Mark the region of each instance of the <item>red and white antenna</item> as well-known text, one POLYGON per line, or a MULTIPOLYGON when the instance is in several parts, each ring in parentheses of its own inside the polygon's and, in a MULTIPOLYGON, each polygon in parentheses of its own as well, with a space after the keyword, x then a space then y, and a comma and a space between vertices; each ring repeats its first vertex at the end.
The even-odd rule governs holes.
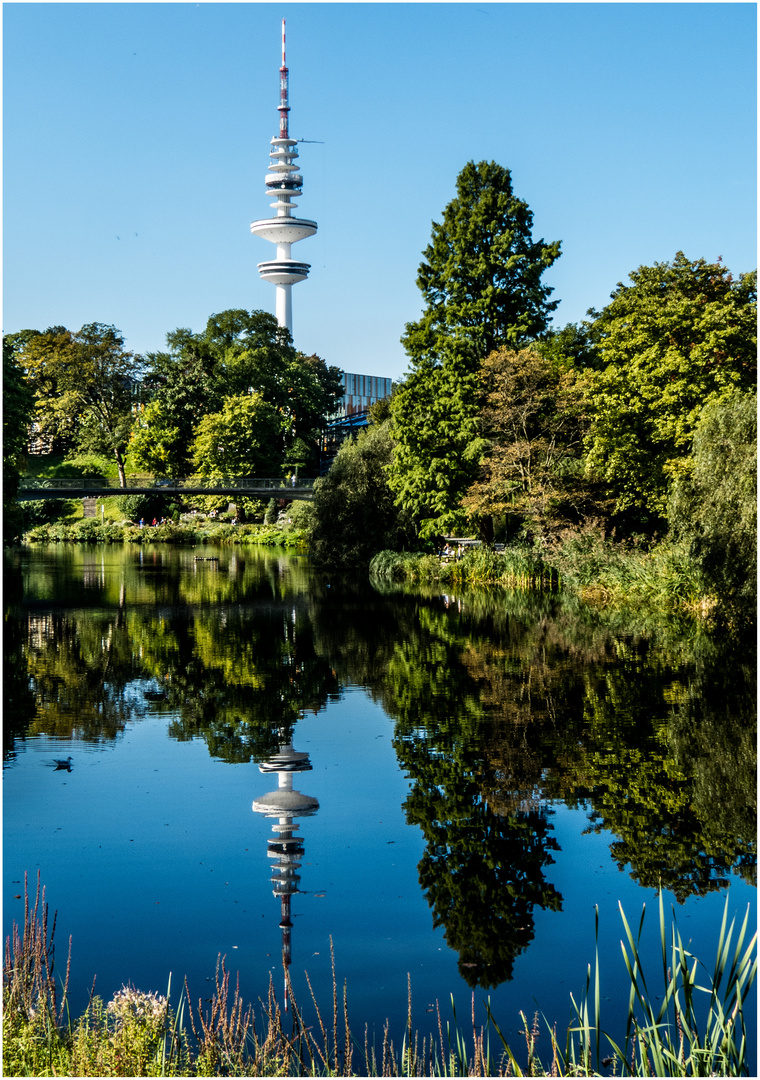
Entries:
POLYGON ((280 100, 279 111, 280 115, 279 138, 289 138, 288 129, 289 97, 288 90, 288 69, 286 65, 286 52, 285 21, 283 18, 282 23, 282 64, 280 70, 280 100))

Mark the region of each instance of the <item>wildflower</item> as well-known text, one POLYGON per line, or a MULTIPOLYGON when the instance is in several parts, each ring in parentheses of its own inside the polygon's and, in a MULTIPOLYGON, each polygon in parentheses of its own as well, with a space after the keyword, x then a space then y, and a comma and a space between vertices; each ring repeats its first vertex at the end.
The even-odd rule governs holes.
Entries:
POLYGON ((132 1020, 142 1024, 161 1023, 166 1016, 168 1005, 167 998, 154 992, 147 993, 126 985, 116 992, 107 1006, 107 1011, 115 1016, 118 1027, 124 1027, 128 1021, 132 1020))

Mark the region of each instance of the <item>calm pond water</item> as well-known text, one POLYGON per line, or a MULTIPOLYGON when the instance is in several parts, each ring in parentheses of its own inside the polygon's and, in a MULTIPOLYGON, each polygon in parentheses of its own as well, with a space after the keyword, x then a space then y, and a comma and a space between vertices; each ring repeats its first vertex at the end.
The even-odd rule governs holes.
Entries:
POLYGON ((502 1029, 516 1039, 520 1011, 540 1011, 564 1029, 594 957, 594 904, 599 906, 603 1025, 613 1031, 628 1002, 618 902, 636 924, 646 902, 645 955, 658 984, 657 888, 698 956, 711 967, 727 889, 732 912, 755 919, 756 741, 754 656, 689 627, 653 633, 644 626, 606 626, 596 615, 553 598, 470 591, 446 595, 316 577, 305 559, 262 550, 50 546, 20 549, 6 558, 4 781, 4 932, 23 914, 23 875, 40 876, 58 918, 59 954, 72 934, 71 1011, 84 1008, 93 980, 106 1001, 124 982, 165 993, 170 971, 174 995, 186 975, 193 999, 210 997, 217 956, 224 953, 247 1001, 265 997, 271 974, 281 1001, 283 948, 300 1004, 308 999, 305 970, 329 1016, 332 998, 330 939, 339 983, 347 982, 351 1026, 362 1042, 365 1022, 380 1043, 386 1017, 397 1037, 403 1033, 410 975, 415 1024, 423 1032, 432 1031, 436 999, 449 1019, 451 994, 463 1022, 474 1000, 479 1023, 488 997, 502 1029))

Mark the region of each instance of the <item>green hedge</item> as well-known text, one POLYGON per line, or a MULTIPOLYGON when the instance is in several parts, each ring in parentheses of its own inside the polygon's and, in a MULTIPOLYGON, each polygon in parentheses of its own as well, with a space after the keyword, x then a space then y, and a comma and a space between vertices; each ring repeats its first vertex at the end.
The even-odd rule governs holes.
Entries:
POLYGON ((302 532, 296 529, 285 530, 277 526, 240 525, 236 526, 223 523, 183 525, 170 522, 155 527, 149 526, 102 524, 95 519, 85 519, 72 524, 56 523, 39 525, 24 534, 23 539, 25 543, 45 543, 58 542, 81 543, 137 543, 141 544, 164 543, 179 545, 215 544, 230 545, 259 545, 293 547, 301 547, 305 541, 302 532))

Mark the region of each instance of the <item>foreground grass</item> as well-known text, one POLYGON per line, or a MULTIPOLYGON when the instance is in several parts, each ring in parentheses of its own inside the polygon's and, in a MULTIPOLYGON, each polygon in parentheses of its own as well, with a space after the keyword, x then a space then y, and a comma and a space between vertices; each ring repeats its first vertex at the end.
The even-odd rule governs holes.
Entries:
POLYGON ((597 1076, 601 1075, 668 1076, 749 1076, 743 1006, 757 974, 756 935, 747 941, 748 913, 734 940, 735 921, 728 925, 728 896, 712 975, 684 945, 673 918, 668 936, 661 896, 658 904, 663 983, 649 990, 639 954, 644 912, 635 936, 621 909, 625 938, 621 945, 631 991, 622 1047, 601 1028, 598 947, 593 979, 589 965, 585 987, 563 1040, 547 1022, 536 1017, 531 1028, 522 1012, 524 1047, 516 1054, 503 1037, 488 1005, 485 1025, 476 1026, 475 1007, 466 1030, 454 1020, 445 1024, 437 1007, 437 1032, 421 1038, 412 1031, 410 986, 407 1027, 400 1046, 394 1046, 386 1022, 382 1047, 369 1046, 366 1029, 362 1040, 354 1037, 349 1024, 347 990, 344 985, 340 1007, 334 962, 331 1013, 324 1017, 311 991, 317 1022, 309 1027, 291 993, 291 1015, 287 1019, 280 1010, 270 977, 269 994, 258 1010, 243 1004, 238 987, 231 991, 229 974, 220 958, 209 1007, 199 1000, 194 1008, 186 983, 176 1008, 170 1005, 171 982, 166 997, 124 986, 107 1004, 95 996, 77 1021, 68 1016, 67 995, 71 942, 65 972, 60 980, 54 962, 55 919, 48 930, 48 910, 39 880, 33 906, 25 885, 25 923, 6 941, 3 994, 3 1070, 5 1076, 520 1076, 597 1076), (537 1048, 548 1040, 549 1053, 542 1061, 537 1048))

